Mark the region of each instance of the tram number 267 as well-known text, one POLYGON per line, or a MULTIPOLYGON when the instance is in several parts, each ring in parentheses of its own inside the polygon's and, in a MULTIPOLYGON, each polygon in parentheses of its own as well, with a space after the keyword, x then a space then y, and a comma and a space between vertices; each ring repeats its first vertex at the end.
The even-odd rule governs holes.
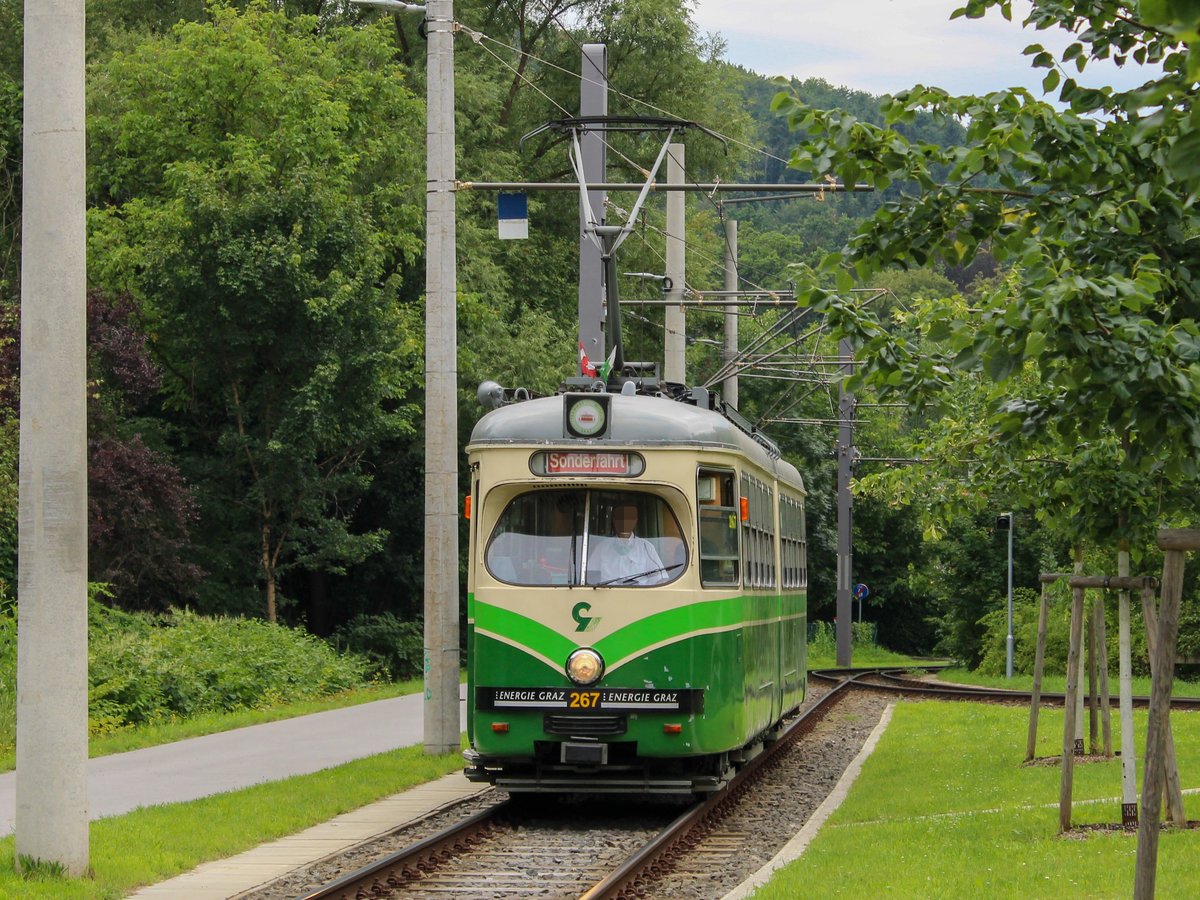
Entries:
POLYGON ((600 704, 601 693, 597 691, 572 691, 568 693, 568 707, 575 709, 588 709, 597 708, 600 704))

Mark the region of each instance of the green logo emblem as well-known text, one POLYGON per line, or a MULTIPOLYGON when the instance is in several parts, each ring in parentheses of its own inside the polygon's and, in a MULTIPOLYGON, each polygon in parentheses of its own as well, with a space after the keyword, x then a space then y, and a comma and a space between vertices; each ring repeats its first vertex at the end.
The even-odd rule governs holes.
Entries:
POLYGON ((591 609, 589 602, 580 602, 573 607, 572 612, 572 616, 577 624, 576 632, 585 632, 593 630, 601 620, 601 617, 592 617, 585 614, 591 609))

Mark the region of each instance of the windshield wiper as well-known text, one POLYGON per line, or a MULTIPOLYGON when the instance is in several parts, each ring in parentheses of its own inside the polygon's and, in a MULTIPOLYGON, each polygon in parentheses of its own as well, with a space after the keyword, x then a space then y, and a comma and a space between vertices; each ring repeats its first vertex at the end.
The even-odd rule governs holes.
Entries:
POLYGON ((631 575, 622 575, 590 586, 595 587, 600 587, 629 582, 633 582, 648 575, 658 572, 666 573, 670 571, 684 566, 686 564, 682 562, 666 566, 662 566, 653 568, 644 572, 631 575))

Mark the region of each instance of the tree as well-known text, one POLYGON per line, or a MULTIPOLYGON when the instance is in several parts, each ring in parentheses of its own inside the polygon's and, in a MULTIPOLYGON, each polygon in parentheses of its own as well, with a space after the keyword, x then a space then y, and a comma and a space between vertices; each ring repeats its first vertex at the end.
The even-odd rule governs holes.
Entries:
POLYGON ((214 578, 243 584, 256 568, 268 620, 277 618, 279 576, 290 567, 337 572, 379 548, 381 532, 352 529, 354 507, 371 479, 361 462, 370 447, 414 428, 420 347, 416 305, 399 293, 404 270, 418 251, 421 108, 393 61, 387 28, 334 28, 314 35, 316 22, 251 3, 244 12, 214 3, 207 23, 183 23, 127 53, 115 53, 93 79, 89 157, 93 271, 107 284, 129 288, 142 304, 153 353, 163 368, 165 401, 176 417, 179 453, 204 493, 202 530, 214 559, 214 578), (222 544, 238 555, 220 565, 222 544))
MULTIPOLYGON (((1043 87, 1058 91, 1057 106, 1015 88, 980 97, 954 97, 920 85, 884 100, 885 127, 872 126, 839 111, 815 109, 783 94, 775 105, 812 137, 795 151, 790 164, 820 178, 827 174, 901 192, 806 279, 805 298, 831 311, 841 332, 855 336, 867 365, 855 380, 919 403, 946 400, 961 372, 981 379, 980 416, 964 425, 992 479, 1017 474, 1030 504, 1044 503, 1067 535, 1104 542, 1121 533, 1115 512, 1131 494, 1161 499, 1157 517, 1193 513, 1200 435, 1200 273, 1194 265, 1198 243, 1193 143, 1196 133, 1196 66, 1186 44, 1195 31, 1162 29, 1139 15, 1163 4, 1038 0, 1025 22, 1039 29, 1061 27, 1077 37, 1058 59, 1037 44, 1026 49, 1034 65, 1049 69, 1043 87), (970 308, 954 297, 928 305, 918 341, 898 339, 870 312, 836 299, 831 278, 841 291, 885 266, 919 266, 938 259, 954 266, 971 260, 986 249, 1013 272, 970 308), (909 140, 893 127, 923 112, 960 119, 966 127, 966 141, 953 148, 909 140), (1075 77, 1092 61, 1106 57, 1125 65, 1149 66, 1146 84, 1133 90, 1083 86, 1075 77), (1120 470, 1133 481, 1106 492, 1095 474, 1120 470)), ((1008 0, 973 0, 954 15, 980 16, 993 6, 1011 17, 1008 0)), ((1130 524, 1146 539, 1151 516, 1130 524)))
POLYGON ((135 326, 136 306, 128 296, 110 300, 94 290, 88 296, 89 391, 88 432, 89 579, 107 584, 115 603, 126 608, 162 608, 194 598, 203 570, 191 557, 191 529, 198 515, 194 491, 165 450, 160 421, 143 414, 161 386, 161 373, 150 359, 145 335, 135 326))

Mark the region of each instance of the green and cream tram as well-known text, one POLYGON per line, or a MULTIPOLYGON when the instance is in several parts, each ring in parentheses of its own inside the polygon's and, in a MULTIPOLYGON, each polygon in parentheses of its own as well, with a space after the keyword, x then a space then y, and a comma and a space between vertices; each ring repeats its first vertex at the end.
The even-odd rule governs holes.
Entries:
POLYGON ((470 560, 468 580, 468 777, 518 791, 701 793, 718 789, 804 697, 806 670, 806 568, 804 488, 800 473, 745 423, 694 403, 649 395, 570 393, 502 405, 479 420, 468 447, 471 481, 470 560))

